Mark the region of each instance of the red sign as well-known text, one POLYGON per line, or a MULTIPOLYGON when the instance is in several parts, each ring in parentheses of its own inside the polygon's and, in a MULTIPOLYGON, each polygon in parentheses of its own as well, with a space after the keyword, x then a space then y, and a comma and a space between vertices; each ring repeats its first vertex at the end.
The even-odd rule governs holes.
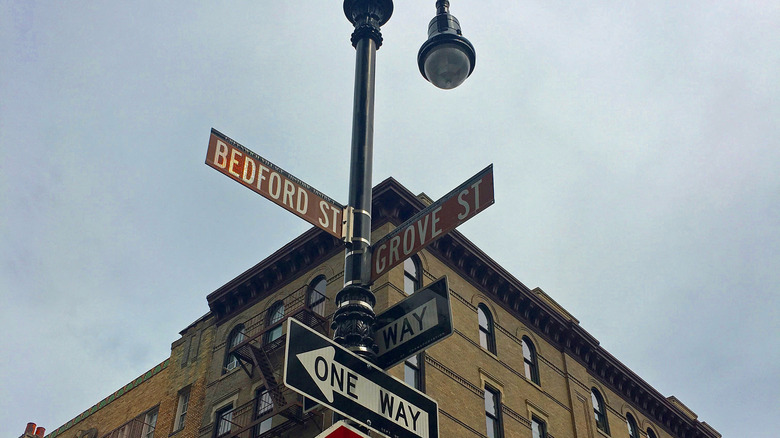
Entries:
POLYGON ((342 420, 336 423, 332 426, 324 431, 315 438, 370 438, 369 436, 359 431, 342 420))
POLYGON ((493 173, 492 164, 464 183, 399 226, 372 246, 371 277, 372 282, 398 264, 494 203, 493 173))
POLYGON ((342 238, 343 216, 344 206, 335 201, 248 149, 212 128, 206 160, 206 164, 300 217, 340 239, 342 238))

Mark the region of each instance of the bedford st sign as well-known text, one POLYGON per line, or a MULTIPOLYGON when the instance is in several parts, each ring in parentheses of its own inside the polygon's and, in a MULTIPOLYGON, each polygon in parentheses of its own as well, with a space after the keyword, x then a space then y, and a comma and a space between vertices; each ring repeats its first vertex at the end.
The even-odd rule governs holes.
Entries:
POLYGON ((267 198, 289 211, 338 238, 342 238, 344 206, 333 200, 287 172, 216 130, 212 128, 206 159, 206 164, 259 194, 267 198))
POLYGON ((372 246, 371 275, 372 282, 398 264, 494 203, 493 176, 492 164, 473 177, 399 226, 372 246))
POLYGON ((287 327, 286 350, 284 372, 284 383, 287 387, 328 407, 341 414, 378 432, 394 438, 438 438, 438 404, 426 395, 387 374, 382 370, 296 320, 289 317, 287 327))
POLYGON ((408 297, 377 316, 374 326, 375 330, 375 341, 378 347, 377 360, 377 365, 385 370, 403 361, 407 358, 445 339, 453 333, 450 299, 447 276, 437 280, 426 287, 415 292, 408 297))

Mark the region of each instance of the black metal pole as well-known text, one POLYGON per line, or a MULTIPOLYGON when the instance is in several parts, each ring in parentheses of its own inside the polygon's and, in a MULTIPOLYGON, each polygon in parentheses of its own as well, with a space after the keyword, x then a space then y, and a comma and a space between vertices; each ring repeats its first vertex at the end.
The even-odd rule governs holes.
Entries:
POLYGON ((344 12, 355 27, 351 40, 356 50, 356 61, 350 175, 348 205, 352 211, 353 233, 347 244, 345 259, 344 287, 336 296, 336 310, 333 323, 335 341, 371 362, 375 362, 376 346, 373 340, 374 308, 376 300, 370 288, 370 262, 372 185, 372 164, 376 51, 382 43, 380 28, 391 16, 393 8, 392 0, 344 0, 344 12))

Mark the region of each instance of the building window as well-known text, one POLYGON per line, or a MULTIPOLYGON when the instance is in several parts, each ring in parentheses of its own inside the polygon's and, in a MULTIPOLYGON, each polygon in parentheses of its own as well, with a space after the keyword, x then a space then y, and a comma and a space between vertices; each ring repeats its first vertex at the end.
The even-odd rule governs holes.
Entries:
POLYGON ((243 324, 238 324, 230 333, 226 345, 226 349, 225 364, 223 370, 223 374, 234 369, 238 366, 238 358, 233 354, 231 354, 231 350, 234 348, 244 340, 244 328, 243 324))
MULTIPOLYGON (((272 412, 274 408, 273 401, 269 392, 266 388, 262 387, 257 389, 256 394, 256 400, 257 406, 255 412, 256 418, 258 419, 272 412)), ((255 427, 255 436, 258 436, 271 429, 272 421, 272 417, 268 417, 255 427)))
POLYGON ((153 438, 157 420, 158 414, 158 409, 154 408, 153 410, 146 413, 142 430, 141 438, 153 438))
POLYGON ((524 365, 525 375, 527 379, 539 385, 540 383, 539 373, 536 350, 533 344, 529 338, 524 336, 522 339, 522 345, 524 365))
POLYGON ((478 309, 479 335, 481 347, 496 355, 496 347, 494 329, 493 319, 491 314, 487 307, 483 304, 479 304, 478 309))
POLYGON ((279 301, 272 305, 268 312, 268 318, 267 327, 273 327, 266 333, 266 343, 272 342, 278 339, 282 336, 283 329, 282 324, 278 324, 284 317, 285 310, 284 303, 279 301))
POLYGON ((310 309, 320 316, 324 316, 325 314, 326 288, 327 282, 324 276, 319 276, 309 285, 307 295, 307 304, 310 309))
POLYGON ((535 416, 532 416, 531 428, 532 430, 532 438, 546 438, 547 434, 546 423, 535 416))
POLYGON ((592 401, 597 428, 607 434, 609 434, 609 430, 605 406, 604 403, 603 398, 599 392, 599 391, 592 387, 591 391, 592 401))
POLYGON ((423 353, 409 357, 404 363, 404 380, 406 384, 420 391, 424 391, 424 379, 423 370, 424 360, 423 353))
POLYGON ((626 413, 626 420, 629 433, 629 438, 639 438, 639 433, 636 422, 635 421, 633 417, 630 413, 626 413))
POLYGON ((176 416, 174 422, 174 431, 178 431, 184 427, 189 404, 190 392, 190 386, 179 392, 178 404, 177 407, 176 416))
POLYGON ((502 431, 501 416, 500 393, 496 390, 486 385, 484 395, 485 403, 487 434, 488 438, 500 438, 503 436, 502 431))
POLYGON ((647 431, 647 437, 650 438, 656 438, 656 434, 654 432, 651 428, 648 428, 647 431))
POLYGON ((408 258, 404 261, 404 292, 408 295, 412 294, 421 287, 420 276, 421 271, 419 257, 415 256, 408 258))
POLYGON ((232 427, 232 418, 233 412, 232 403, 216 411, 216 436, 218 437, 226 434, 230 432, 232 427))

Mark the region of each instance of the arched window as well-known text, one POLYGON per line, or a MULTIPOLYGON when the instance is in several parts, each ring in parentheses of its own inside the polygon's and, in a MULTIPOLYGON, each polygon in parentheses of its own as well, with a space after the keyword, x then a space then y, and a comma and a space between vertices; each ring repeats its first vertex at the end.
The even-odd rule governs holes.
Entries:
POLYGON ((479 334, 480 344, 483 348, 496 355, 496 346, 492 314, 484 304, 480 304, 478 307, 479 334))
POLYGON ((268 312, 268 316, 267 327, 271 328, 266 334, 266 344, 278 339, 282 336, 283 327, 282 323, 277 325, 284 317, 285 310, 283 302, 279 301, 271 306, 268 312))
POLYGON ((648 428, 647 431, 647 437, 650 438, 656 438, 656 434, 654 432, 651 428, 648 428))
POLYGON ((596 388, 591 388, 591 394, 593 407, 596 424, 599 430, 603 431, 604 433, 609 434, 609 430, 605 406, 604 403, 603 398, 599 392, 596 388))
POLYGON ((421 287, 420 276, 421 271, 419 258, 416 255, 408 258, 404 261, 404 292, 408 295, 412 294, 421 287))
POLYGON ((325 312, 326 288, 327 282, 325 276, 319 276, 309 285, 307 293, 307 304, 309 308, 320 316, 324 316, 325 312))
POLYGON ((231 350, 244 340, 244 324, 239 324, 231 330, 226 343, 225 357, 223 371, 225 373, 232 370, 238 366, 238 358, 233 354, 231 354, 231 350))
POLYGON ((630 413, 626 413, 626 420, 629 433, 629 438, 639 438, 639 433, 636 422, 635 421, 633 417, 630 413))
POLYGON ((524 365, 525 374, 526 378, 539 385, 540 383, 536 350, 533 344, 529 338, 524 336, 522 339, 522 345, 524 365))

